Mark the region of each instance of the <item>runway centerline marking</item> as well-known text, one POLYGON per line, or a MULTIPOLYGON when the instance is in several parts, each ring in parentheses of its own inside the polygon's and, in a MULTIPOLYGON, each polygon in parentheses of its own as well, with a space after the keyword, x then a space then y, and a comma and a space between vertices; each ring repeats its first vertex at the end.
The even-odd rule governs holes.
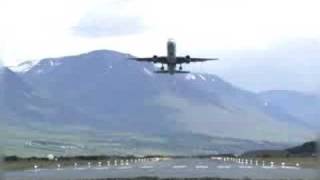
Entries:
POLYGON ((220 169, 230 169, 232 167, 229 165, 218 165, 217 168, 220 169))
POLYGON ((171 167, 174 169, 183 169, 187 167, 186 165, 176 165, 171 167))
POLYGON ((205 165, 196 165, 195 168, 198 169, 207 169, 209 167, 205 165))
POLYGON ((244 169, 250 169, 254 167, 252 166, 239 166, 239 168, 244 169))
POLYGON ((116 168, 121 170, 125 169, 131 169, 133 167, 129 166, 124 166, 116 168))
POLYGON ((142 166, 139 168, 146 169, 152 169, 154 167, 152 166, 142 166))

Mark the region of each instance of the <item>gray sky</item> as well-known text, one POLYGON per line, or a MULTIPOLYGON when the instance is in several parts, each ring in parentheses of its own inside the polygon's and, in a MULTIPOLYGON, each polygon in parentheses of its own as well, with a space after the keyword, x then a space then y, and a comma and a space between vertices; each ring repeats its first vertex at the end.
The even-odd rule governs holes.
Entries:
POLYGON ((165 43, 168 38, 173 38, 177 41, 178 55, 185 55, 222 58, 220 62, 213 62, 186 67, 195 71, 207 72, 219 75, 241 87, 252 90, 281 89, 292 89, 315 92, 320 90, 319 70, 320 64, 318 60, 320 56, 320 25, 318 8, 320 4, 319 0, 191 0, 187 1, 173 0, 66 0, 0 0, 0 21, 1 25, 0 40, 0 57, 6 65, 13 65, 26 60, 34 60, 43 58, 77 54, 97 49, 110 49, 128 53, 139 56, 165 55, 165 43))

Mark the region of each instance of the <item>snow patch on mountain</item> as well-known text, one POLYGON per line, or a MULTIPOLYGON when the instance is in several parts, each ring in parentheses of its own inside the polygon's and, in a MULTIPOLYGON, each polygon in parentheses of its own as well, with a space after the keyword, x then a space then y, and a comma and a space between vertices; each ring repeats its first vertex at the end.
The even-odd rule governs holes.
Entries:
POLYGON ((35 72, 38 74, 44 73, 43 72, 43 70, 41 69, 39 69, 35 72))
POLYGON ((50 66, 53 67, 61 65, 61 62, 56 61, 52 60, 50 61, 49 62, 50 66))
POLYGON ((198 76, 203 80, 206 81, 206 79, 203 75, 199 74, 198 76))
POLYGON ((35 66, 41 61, 39 60, 36 60, 32 61, 27 61, 17 65, 18 66, 10 66, 9 69, 17 73, 25 73, 27 72, 35 66))
POLYGON ((196 80, 197 78, 194 74, 190 73, 186 75, 185 78, 187 80, 196 80))
POLYGON ((26 92, 23 92, 23 95, 27 98, 31 98, 32 96, 32 95, 26 92))
POLYGON ((146 74, 150 76, 153 76, 153 73, 148 69, 144 67, 143 70, 145 73, 146 74))

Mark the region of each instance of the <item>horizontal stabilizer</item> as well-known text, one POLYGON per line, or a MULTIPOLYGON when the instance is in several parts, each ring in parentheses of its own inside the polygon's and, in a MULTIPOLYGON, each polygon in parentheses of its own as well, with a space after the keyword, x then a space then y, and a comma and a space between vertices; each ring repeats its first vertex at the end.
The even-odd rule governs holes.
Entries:
MULTIPOLYGON (((158 71, 154 71, 155 73, 159 73, 162 74, 160 73, 164 74, 169 73, 170 75, 171 72, 167 70, 159 70, 158 71)), ((191 73, 188 71, 175 71, 172 73, 181 73, 185 74, 186 73, 191 73)))

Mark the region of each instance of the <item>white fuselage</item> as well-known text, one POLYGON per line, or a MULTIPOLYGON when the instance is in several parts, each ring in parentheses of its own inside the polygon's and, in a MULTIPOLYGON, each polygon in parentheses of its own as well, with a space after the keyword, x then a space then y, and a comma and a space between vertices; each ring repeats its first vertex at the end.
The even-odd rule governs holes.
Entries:
POLYGON ((174 41, 172 40, 168 40, 167 45, 167 55, 168 67, 168 71, 173 74, 175 72, 176 66, 176 45, 174 41))

